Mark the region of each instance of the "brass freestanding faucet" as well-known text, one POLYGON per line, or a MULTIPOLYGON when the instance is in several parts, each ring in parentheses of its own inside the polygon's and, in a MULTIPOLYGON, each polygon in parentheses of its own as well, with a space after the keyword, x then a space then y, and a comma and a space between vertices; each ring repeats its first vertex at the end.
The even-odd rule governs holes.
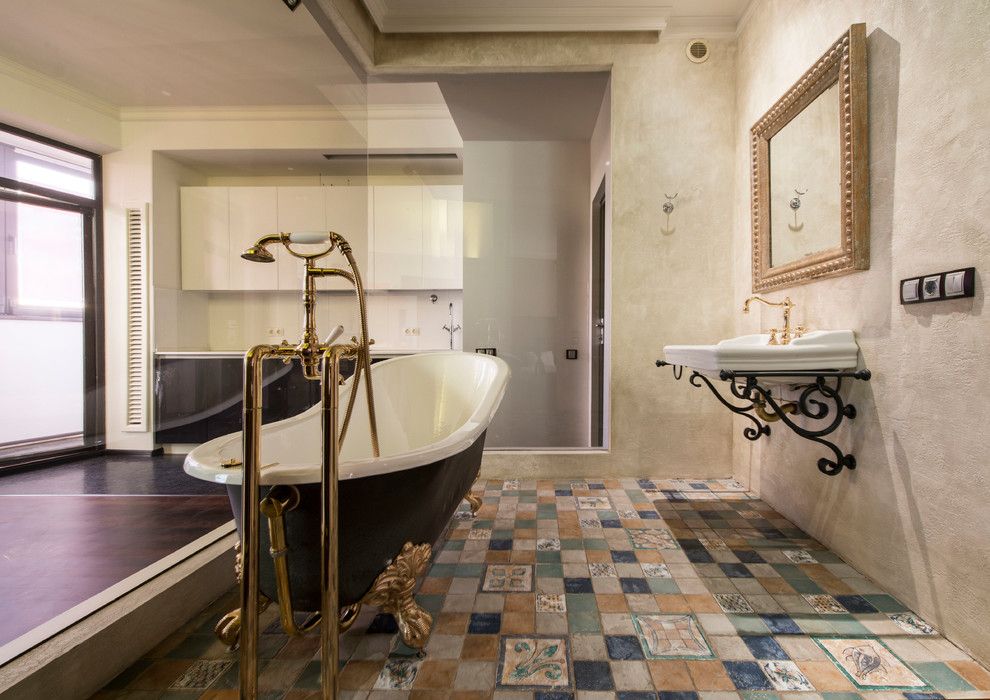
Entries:
MULTIPOLYGON (((380 456, 372 383, 365 293, 357 264, 347 241, 336 232, 321 231, 271 234, 263 237, 241 255, 248 261, 270 263, 276 260, 266 246, 276 243, 282 244, 290 254, 305 261, 304 295, 305 325, 301 342, 297 345, 257 345, 245 354, 241 543, 240 640, 240 697, 244 700, 254 700, 258 695, 259 587, 259 517, 264 505, 277 519, 283 509, 291 509, 290 503, 272 503, 270 496, 261 502, 262 365, 265 359, 300 360, 306 379, 321 381, 322 423, 321 507, 321 687, 324 700, 337 698, 340 618, 338 582, 339 531, 338 522, 338 469, 341 445, 347 432, 362 373, 365 378, 372 455, 380 456), (316 278, 328 276, 344 277, 354 285, 360 312, 360 337, 353 337, 349 343, 333 343, 334 333, 321 343, 315 324, 316 278), (351 390, 342 421, 339 416, 340 363, 341 359, 354 359, 355 365, 351 390), (337 249, 345 258, 349 270, 317 267, 316 261, 337 249), (292 249, 293 244, 326 246, 320 252, 306 254, 292 249)), ((280 609, 292 619, 287 587, 280 591, 280 609)), ((284 547, 276 532, 271 555, 284 556, 284 547)))
POLYGON ((783 313, 784 325, 781 331, 776 328, 769 328, 770 337, 768 345, 786 345, 790 343, 792 339, 800 337, 808 330, 803 326, 798 326, 792 329, 791 326, 791 312, 796 305, 786 296, 782 302, 772 302, 758 295, 754 295, 745 300, 743 308, 743 313, 750 313, 750 303, 753 301, 758 301, 766 305, 774 307, 781 307, 784 309, 783 313), (777 333, 782 333, 778 339, 777 333))

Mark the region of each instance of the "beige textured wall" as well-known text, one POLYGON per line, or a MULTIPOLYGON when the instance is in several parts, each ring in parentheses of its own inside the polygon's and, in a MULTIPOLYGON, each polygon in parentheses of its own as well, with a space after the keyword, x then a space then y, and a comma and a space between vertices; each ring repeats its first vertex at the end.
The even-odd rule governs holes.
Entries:
POLYGON ((380 35, 376 42, 377 71, 388 73, 600 68, 612 68, 612 258, 611 453, 485 455, 485 474, 559 476, 631 474, 725 476, 732 470, 728 415, 708 396, 653 366, 664 344, 679 342, 712 342, 731 333, 732 272, 731 247, 734 140, 733 126, 735 69, 734 42, 714 40, 711 60, 695 66, 684 55, 685 37, 667 39, 647 34, 480 35, 442 36, 380 35), (663 191, 680 193, 670 236, 660 233, 664 218, 660 208, 663 191))
MULTIPOLYGON (((976 298, 907 307, 898 304, 897 286, 899 278, 973 265, 985 276, 990 265, 990 196, 990 100, 988 8, 984 0, 943 3, 867 0, 822 2, 769 0, 758 3, 739 36, 735 170, 736 174, 734 250, 737 306, 751 290, 747 133, 750 126, 852 22, 867 22, 869 60, 872 266, 871 270, 785 290, 798 305, 796 320, 814 328, 853 328, 858 334, 864 364, 874 372, 874 380, 851 389, 859 414, 851 429, 839 432, 837 442, 856 453, 858 469, 829 478, 818 473, 814 463, 824 452, 780 428, 756 445, 743 440, 734 425, 737 476, 755 483, 769 503, 916 610, 984 662, 990 661, 990 545, 990 480, 987 475, 988 404, 984 390, 990 381, 987 347, 990 326, 984 316, 983 285, 978 279, 976 298)), ((761 319, 738 316, 737 332, 753 332, 761 319)), ((771 309, 762 312, 764 329, 779 320, 771 309)))

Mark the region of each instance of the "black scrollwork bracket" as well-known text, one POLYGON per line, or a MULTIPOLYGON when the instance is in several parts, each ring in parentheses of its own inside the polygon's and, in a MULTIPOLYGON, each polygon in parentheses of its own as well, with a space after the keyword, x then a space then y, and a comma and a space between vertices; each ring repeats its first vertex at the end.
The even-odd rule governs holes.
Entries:
MULTIPOLYGON (((689 377, 689 382, 698 388, 704 384, 721 403, 732 412, 745 417, 754 424, 743 429, 744 438, 754 441, 771 432, 768 421, 781 422, 799 436, 827 447, 835 459, 819 458, 817 467, 823 473, 830 476, 838 474, 843 468, 856 469, 856 458, 851 454, 846 454, 833 443, 823 438, 836 430, 845 418, 853 419, 857 416, 855 406, 844 402, 840 393, 843 378, 870 381, 871 371, 865 369, 853 371, 831 370, 797 371, 755 371, 721 370, 718 377, 727 383, 732 398, 745 403, 740 405, 728 400, 707 376, 694 370, 689 377), (795 402, 784 403, 773 397, 769 388, 760 383, 761 379, 776 378, 788 378, 787 384, 800 393, 795 402), (814 422, 811 427, 800 426, 788 415, 789 413, 806 417, 814 422)), ((683 367, 657 359, 657 367, 672 366, 676 379, 681 379, 683 367)))

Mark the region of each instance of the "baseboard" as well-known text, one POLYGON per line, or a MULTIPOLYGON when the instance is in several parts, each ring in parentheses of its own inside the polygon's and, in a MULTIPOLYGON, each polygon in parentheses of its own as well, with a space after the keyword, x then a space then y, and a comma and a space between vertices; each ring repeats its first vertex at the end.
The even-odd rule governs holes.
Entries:
POLYGON ((233 550, 236 534, 230 533, 172 566, 147 582, 113 601, 67 629, 25 652, 0 668, 0 700, 35 700, 39 698, 80 699, 88 698, 227 591, 232 585, 233 550))
POLYGON ((164 450, 161 446, 150 450, 118 449, 106 449, 106 454, 111 455, 121 455, 125 456, 129 455, 138 456, 158 456, 164 454, 164 450))

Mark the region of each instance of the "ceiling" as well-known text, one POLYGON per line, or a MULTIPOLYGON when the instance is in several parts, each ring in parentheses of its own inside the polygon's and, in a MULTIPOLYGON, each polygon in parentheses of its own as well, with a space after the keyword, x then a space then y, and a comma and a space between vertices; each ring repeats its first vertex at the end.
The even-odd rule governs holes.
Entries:
POLYGON ((363 0, 380 31, 388 33, 411 32, 606 31, 654 31, 671 29, 719 31, 734 31, 751 0, 409 0, 363 0))
POLYGON ((51 0, 47 2, 5 2, 0 27, 0 56, 62 81, 116 106, 199 106, 328 105, 328 90, 353 80, 348 65, 307 10, 291 12, 278 0, 51 0))
POLYGON ((514 141, 540 140, 589 140, 592 134, 609 79, 608 73, 568 73, 534 74, 511 74, 451 75, 438 78, 439 88, 463 140, 514 141))

